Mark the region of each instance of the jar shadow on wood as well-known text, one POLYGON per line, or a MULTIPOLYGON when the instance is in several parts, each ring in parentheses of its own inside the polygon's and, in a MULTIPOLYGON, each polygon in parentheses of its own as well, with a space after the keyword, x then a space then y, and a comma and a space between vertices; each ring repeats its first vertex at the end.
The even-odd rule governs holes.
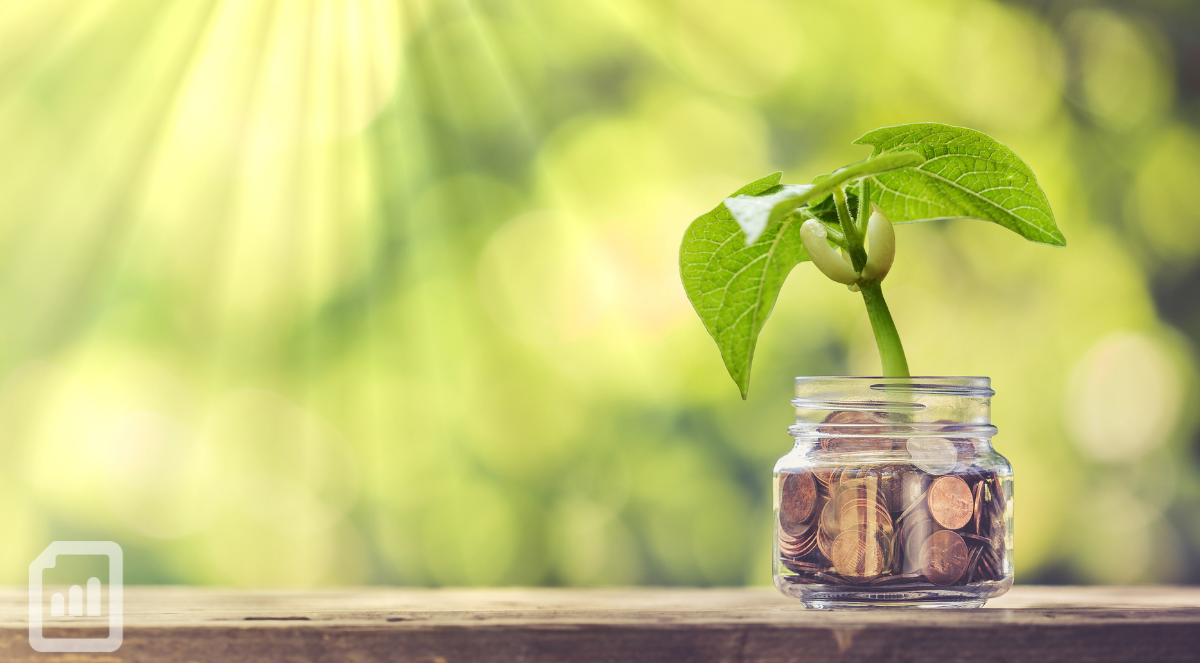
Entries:
POLYGON ((990 379, 983 377, 802 377, 796 379, 796 423, 789 429, 796 446, 776 463, 774 474, 774 583, 783 594, 799 599, 808 608, 927 607, 978 607, 1012 587, 1013 482, 1011 464, 990 445, 996 429, 990 422, 990 379))

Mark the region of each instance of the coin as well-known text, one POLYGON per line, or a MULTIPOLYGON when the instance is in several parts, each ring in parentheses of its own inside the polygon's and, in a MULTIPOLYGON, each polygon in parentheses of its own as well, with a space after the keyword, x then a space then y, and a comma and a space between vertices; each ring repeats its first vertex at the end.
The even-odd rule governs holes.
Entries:
POLYGON ((811 523, 804 523, 797 525, 790 526, 790 532, 788 527, 783 525, 781 516, 781 523, 779 531, 781 537, 786 536, 797 539, 806 535, 811 528, 811 523))
POLYGON ((901 473, 901 498, 902 512, 900 519, 915 506, 925 502, 929 480, 929 475, 923 472, 910 469, 901 473))
POLYGON ((966 541, 976 542, 984 545, 990 547, 991 543, 990 540, 984 537, 976 535, 964 533, 959 533, 960 537, 961 537, 966 541))
POLYGON ((958 438, 948 438, 951 443, 956 447, 957 459, 959 465, 965 467, 970 467, 977 457, 977 451, 974 442, 968 439, 958 438))
POLYGON ((1002 513, 1006 507, 1006 500, 998 473, 992 471, 991 475, 986 479, 989 487, 992 491, 992 500, 996 509, 1002 513))
POLYGON ((915 573, 907 573, 899 575, 885 575, 868 582, 867 584, 875 586, 882 585, 896 585, 913 583, 921 581, 922 575, 915 573))
POLYGON ((902 547, 902 554, 899 558, 901 569, 904 573, 911 573, 920 572, 924 564, 922 557, 923 543, 939 528, 924 514, 920 519, 909 518, 898 533, 897 538, 902 547))
POLYGON ((835 456, 835 454, 829 453, 821 449, 814 449, 810 454, 810 459, 819 466, 813 470, 813 475, 823 489, 828 490, 832 484, 836 482, 837 478, 842 469, 832 464, 836 461, 828 456, 835 456))
POLYGON ((922 492, 917 499, 910 504, 896 519, 898 523, 916 514, 925 514, 927 517, 927 492, 922 492))
POLYGON ((820 443, 821 448, 828 451, 852 452, 857 451, 888 451, 894 448, 891 439, 881 436, 887 432, 886 418, 883 413, 863 411, 835 411, 826 416, 825 423, 834 425, 820 428, 823 433, 840 434, 847 437, 837 437, 821 438, 820 443))
POLYGON ((980 481, 975 484, 974 491, 974 528, 977 535, 982 534, 980 530, 981 526, 981 520, 983 513, 983 492, 984 482, 980 481))
POLYGON ((841 532, 840 522, 837 513, 836 506, 834 500, 828 500, 822 510, 817 530, 817 540, 819 549, 826 559, 832 560, 832 550, 833 542, 841 532))
POLYGON ((907 441, 906 447, 914 465, 926 472, 933 475, 943 475, 953 470, 957 463, 958 452, 953 443, 943 438, 912 437, 907 441))
POLYGON ((817 501, 817 486, 811 473, 801 471, 781 474, 780 481, 780 501, 779 516, 781 529, 794 536, 799 536, 806 532, 817 501))
POLYGON ((968 569, 965 584, 970 584, 978 572, 977 566, 984 549, 983 547, 979 547, 971 554, 967 566, 968 569))
POLYGON ((1003 551, 1006 547, 1006 535, 1005 522, 1001 513, 993 512, 989 519, 990 523, 988 527, 989 532, 988 536, 993 550, 998 551, 1003 551))
POLYGON ((869 532, 860 530, 841 533, 834 541, 832 562, 840 575, 853 579, 870 579, 879 576, 884 570, 885 558, 884 551, 876 536, 869 532))
POLYGON ((848 580, 839 575, 821 572, 812 574, 817 578, 830 584, 837 585, 844 585, 848 583, 848 580))
POLYGON ((927 502, 930 514, 935 522, 945 528, 953 530, 963 527, 971 520, 973 509, 971 490, 963 480, 955 476, 943 476, 933 482, 928 491, 927 502))
POLYGON ((941 530, 932 534, 925 542, 922 549, 923 572, 926 578, 935 584, 942 586, 951 585, 961 578, 968 566, 968 549, 962 538, 953 531, 941 530))
POLYGON ((944 424, 940 432, 944 435, 946 439, 954 445, 956 449, 958 462, 969 467, 977 456, 975 442, 969 438, 955 437, 954 434, 959 433, 970 426, 947 420, 939 420, 933 423, 944 424))
POLYGON ((1001 572, 1000 554, 994 547, 986 549, 979 561, 981 578, 985 580, 1002 580, 1003 576, 1001 572))
POLYGON ((852 473, 845 470, 842 474, 842 482, 857 481, 873 482, 873 489, 878 493, 880 502, 890 511, 902 511, 903 497, 903 467, 899 465, 882 463, 865 465, 854 469, 852 473))
POLYGON ((841 530, 846 531, 857 529, 883 530, 890 533, 893 528, 892 520, 886 509, 880 503, 867 499, 856 499, 841 503, 838 516, 841 530))
POLYGON ((817 543, 817 535, 815 531, 810 532, 807 536, 796 538, 790 537, 785 533, 781 531, 779 538, 779 549, 781 556, 793 558, 800 558, 805 556, 815 548, 817 543))
POLYGON ((877 483, 863 479, 845 479, 839 481, 834 488, 833 493, 833 499, 838 505, 839 513, 844 503, 858 499, 874 499, 877 494, 877 483))
POLYGON ((831 424, 877 424, 882 422, 884 415, 876 412, 856 410, 846 410, 842 411, 834 411, 825 417, 824 423, 831 424))
POLYGON ((784 558, 781 558, 781 563, 790 570, 797 573, 813 573, 825 570, 825 567, 818 565, 801 562, 784 558))

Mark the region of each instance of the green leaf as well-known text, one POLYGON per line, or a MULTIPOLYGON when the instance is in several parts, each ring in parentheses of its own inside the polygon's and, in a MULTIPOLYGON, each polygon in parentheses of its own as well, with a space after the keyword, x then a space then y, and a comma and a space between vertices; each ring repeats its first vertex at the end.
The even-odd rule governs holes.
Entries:
POLYGON ((1029 167, 1008 148, 987 135, 975 130, 934 123, 919 123, 876 129, 857 139, 854 144, 869 144, 875 148, 870 161, 898 151, 916 152, 926 159, 919 167, 877 174, 872 177, 871 199, 880 205, 893 223, 901 223, 950 218, 973 218, 995 222, 1032 241, 1058 246, 1065 246, 1065 238, 1057 227, 1048 201, 1029 167))
MULTIPOLYGON (((790 215, 767 229, 750 246, 745 243, 742 228, 723 203, 694 221, 685 232, 680 253, 681 277, 689 299, 718 346, 726 367, 739 388, 744 400, 747 396, 751 365, 758 335, 771 311, 784 281, 794 266, 808 259, 800 238, 799 230, 803 220, 796 215, 790 215)), ((778 185, 782 173, 774 173, 742 188, 731 196, 769 196, 781 189, 778 185)))
POLYGON ((745 235, 745 244, 750 245, 757 241, 767 226, 772 210, 779 202, 799 198, 813 188, 811 185, 778 185, 760 195, 738 195, 729 197, 723 202, 745 235))

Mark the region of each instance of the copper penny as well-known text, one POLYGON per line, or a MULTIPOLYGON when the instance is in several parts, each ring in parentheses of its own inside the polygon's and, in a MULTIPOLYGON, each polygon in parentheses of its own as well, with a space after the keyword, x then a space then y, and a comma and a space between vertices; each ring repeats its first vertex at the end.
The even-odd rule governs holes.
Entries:
POLYGON ((781 563, 790 570, 796 573, 816 573, 824 570, 824 567, 786 559, 780 559, 781 563))
POLYGON ((839 513, 844 504, 859 499, 865 499, 869 497, 873 497, 875 493, 874 486, 870 485, 865 480, 851 479, 843 479, 838 483, 834 492, 834 501, 838 506, 839 513))
POLYGON ((975 484, 974 491, 974 527, 976 535, 983 534, 980 530, 981 526, 981 520, 983 513, 983 492, 984 482, 980 481, 975 484))
POLYGON ((834 424, 820 429, 825 433, 846 435, 849 437, 837 437, 821 438, 820 443, 821 449, 833 451, 886 451, 894 449, 892 439, 874 436, 883 435, 888 430, 883 413, 860 411, 834 411, 825 418, 825 424, 834 424))
POLYGON ((838 573, 847 578, 862 579, 871 579, 880 575, 883 571, 885 563, 885 553, 877 537, 872 533, 861 530, 842 533, 834 540, 832 550, 833 554, 832 561, 838 573))
POLYGON ((884 530, 890 533, 893 528, 892 520, 886 509, 880 503, 867 499, 857 499, 841 503, 839 507, 839 520, 842 532, 854 529, 865 529, 884 530))
POLYGON ((989 529, 989 538, 992 548, 997 551, 1003 551, 1006 547, 1006 535, 1005 522, 1003 518, 1000 514, 991 514, 989 529))
POLYGON ((816 448, 810 455, 811 460, 819 466, 824 466, 812 470, 813 474, 822 490, 828 491, 831 485, 835 483, 841 470, 835 466, 830 466, 834 461, 828 457, 835 455, 833 453, 827 452, 816 448))
POLYGON ((988 548, 982 556, 980 562, 983 579, 994 580, 1002 580, 1003 574, 999 571, 1002 567, 1000 562, 1001 556, 994 548, 988 548))
POLYGON ((920 579, 920 574, 912 573, 911 574, 891 575, 885 575, 866 583, 873 586, 900 585, 910 584, 920 579))
POLYGON ((808 472, 790 472, 781 475, 780 483, 781 489, 779 516, 781 529, 794 536, 801 536, 808 528, 808 523, 814 512, 817 500, 817 487, 812 474, 808 472))
POLYGON ((883 486, 878 477, 868 475, 856 478, 843 478, 837 485, 834 491, 835 500, 839 505, 839 509, 846 503, 860 499, 866 499, 880 504, 887 512, 889 499, 883 492, 883 486))
POLYGON ((933 482, 928 491, 927 501, 930 513, 935 522, 944 528, 953 530, 963 527, 971 520, 973 512, 973 498, 970 488, 961 478, 954 476, 942 476, 933 482))
POLYGON ((841 532, 840 523, 834 500, 829 500, 825 504, 820 517, 817 532, 818 547, 826 559, 832 560, 832 543, 841 532))
POLYGON ((858 469, 854 476, 855 480, 873 482, 879 497, 879 501, 884 504, 889 511, 901 511, 903 507, 903 470, 902 466, 891 464, 874 464, 864 466, 858 469))
POLYGON ((969 551, 964 541, 957 533, 947 530, 941 530, 932 534, 924 543, 921 556, 924 576, 936 585, 945 586, 953 584, 961 578, 968 568, 969 551))
POLYGON ((844 411, 834 411, 825 417, 824 423, 831 424, 876 424, 881 423, 883 414, 869 411, 846 410, 844 411))
POLYGON ((781 556, 796 558, 804 557, 816 547, 817 537, 815 530, 804 537, 796 538, 790 537, 785 533, 781 532, 779 539, 779 549, 781 556))
POLYGON ((1003 487, 1000 482, 999 475, 993 471, 991 477, 987 479, 990 487, 994 488, 992 495, 992 500, 996 509, 1001 512, 1005 511, 1006 505, 1006 498, 1003 492, 1003 487))
POLYGON ((970 555, 968 562, 968 571, 965 583, 969 585, 972 581, 977 572, 977 566, 984 549, 983 547, 979 547, 972 553, 970 555))

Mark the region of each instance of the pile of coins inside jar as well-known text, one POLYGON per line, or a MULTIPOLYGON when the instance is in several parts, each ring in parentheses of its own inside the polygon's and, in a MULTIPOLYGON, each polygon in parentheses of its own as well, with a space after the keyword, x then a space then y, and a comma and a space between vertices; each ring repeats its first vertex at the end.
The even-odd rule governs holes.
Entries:
POLYGON ((813 469, 782 470, 779 474, 779 561, 796 575, 785 576, 791 583, 884 586, 895 588, 962 585, 1003 579, 1003 557, 1005 553, 1005 498, 998 473, 973 467, 975 447, 969 440, 938 437, 912 437, 900 440, 868 436, 873 425, 885 432, 884 417, 874 412, 840 412, 831 413, 826 423, 853 425, 860 438, 821 438, 819 447, 809 453, 813 469))

